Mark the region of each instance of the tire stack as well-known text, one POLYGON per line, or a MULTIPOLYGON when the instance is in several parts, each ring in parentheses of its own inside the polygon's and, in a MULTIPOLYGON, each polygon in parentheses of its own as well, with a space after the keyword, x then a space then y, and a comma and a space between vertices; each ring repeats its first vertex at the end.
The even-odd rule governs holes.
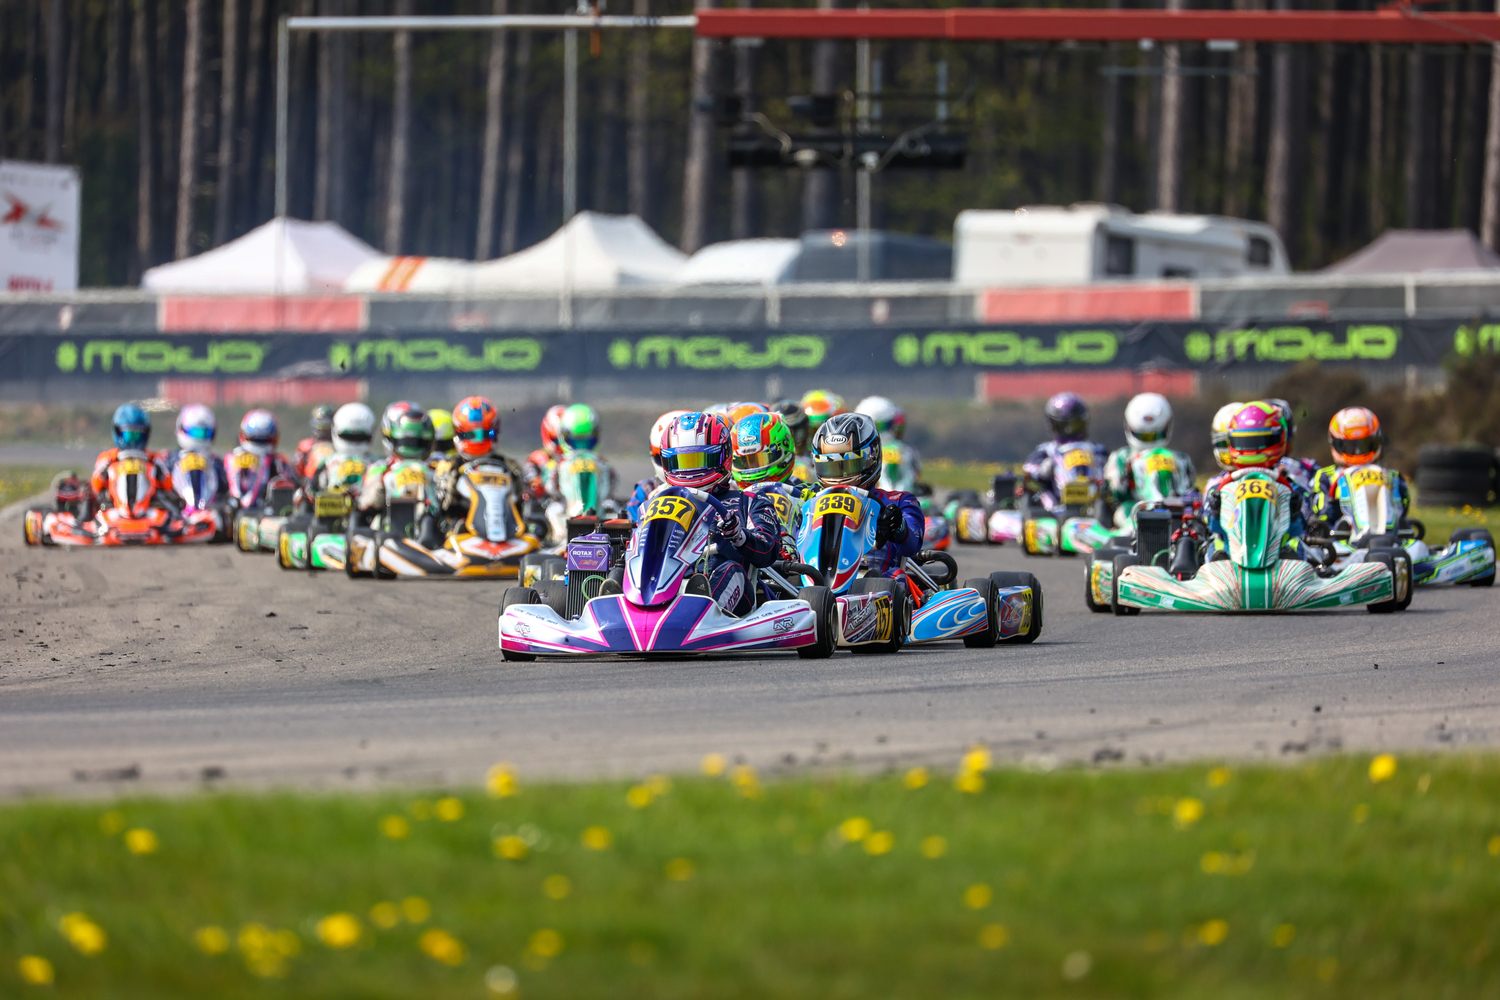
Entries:
POLYGON ((1500 465, 1494 451, 1482 447, 1439 445, 1424 445, 1419 450, 1416 486, 1419 500, 1424 506, 1483 507, 1495 502, 1500 465))

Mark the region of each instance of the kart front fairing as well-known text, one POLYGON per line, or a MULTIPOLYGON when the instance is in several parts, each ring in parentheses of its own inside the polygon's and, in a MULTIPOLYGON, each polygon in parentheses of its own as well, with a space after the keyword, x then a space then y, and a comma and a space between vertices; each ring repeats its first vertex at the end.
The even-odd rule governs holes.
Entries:
POLYGON ((1208 563, 1190 580, 1177 580, 1161 567, 1132 565, 1123 569, 1117 586, 1120 604, 1146 609, 1215 612, 1318 610, 1367 605, 1393 599, 1393 573, 1382 563, 1362 563, 1348 567, 1331 577, 1320 577, 1306 561, 1284 558, 1265 568, 1248 569, 1227 559, 1208 563))
POLYGON ((601 596, 588 601, 579 620, 564 619, 546 605, 511 606, 499 620, 500 647, 506 651, 539 655, 569 655, 651 653, 708 653, 797 648, 817 641, 813 609, 803 600, 768 601, 742 619, 723 612, 711 598, 683 593, 667 602, 643 608, 622 595, 601 596))
POLYGON ((825 490, 804 502, 802 528, 797 540, 797 547, 803 562, 821 570, 830 591, 836 595, 845 594, 864 565, 865 556, 875 548, 880 506, 866 491, 850 488, 838 487, 825 490))
POLYGON ((681 589, 685 579, 706 554, 712 533, 708 515, 712 509, 692 491, 678 487, 666 487, 656 491, 641 513, 641 520, 626 549, 623 589, 628 602, 641 606, 654 606, 669 602, 681 589))

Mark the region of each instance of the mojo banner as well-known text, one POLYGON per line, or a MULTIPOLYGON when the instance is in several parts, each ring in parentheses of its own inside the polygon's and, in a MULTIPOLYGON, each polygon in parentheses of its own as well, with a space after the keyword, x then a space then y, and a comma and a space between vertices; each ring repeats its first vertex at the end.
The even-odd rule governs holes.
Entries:
POLYGON ((460 374, 619 379, 637 375, 792 372, 837 374, 918 372, 951 369, 982 371, 1149 369, 1217 369, 1241 365, 1280 365, 1309 361, 1435 366, 1448 354, 1500 351, 1500 325, 1466 325, 1453 320, 1214 327, 1197 322, 1074 326, 1052 325, 775 333, 693 331, 664 333, 582 330, 515 335, 454 332, 445 336, 384 336, 297 333, 86 336, 47 334, 0 337, 0 382, 66 377, 104 380, 126 376, 172 376, 314 378, 338 375, 460 374))

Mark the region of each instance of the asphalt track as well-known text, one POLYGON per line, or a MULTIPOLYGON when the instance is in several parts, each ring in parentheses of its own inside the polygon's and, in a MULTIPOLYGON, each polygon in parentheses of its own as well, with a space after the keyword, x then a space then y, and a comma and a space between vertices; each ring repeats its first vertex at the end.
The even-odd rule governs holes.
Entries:
POLYGON ((508 760, 530 779, 692 770, 706 752, 719 751, 773 773, 792 769, 953 764, 965 746, 983 740, 1001 761, 1045 768, 1071 762, 1113 767, 1190 758, 1289 759, 1341 749, 1437 749, 1488 746, 1500 739, 1496 589, 1423 589, 1405 614, 1376 617, 1362 612, 1237 617, 1152 614, 1122 620, 1084 610, 1078 560, 1028 559, 1013 548, 958 548, 962 576, 1023 567, 1039 575, 1046 592, 1045 630, 1037 644, 971 651, 956 643, 906 649, 895 656, 803 661, 793 655, 719 660, 502 662, 496 645, 496 611, 504 584, 454 581, 382 582, 279 570, 271 555, 249 556, 227 547, 133 550, 26 549, 15 509, 0 517, 0 625, 0 795, 182 792, 206 785, 332 789, 477 783, 491 763, 508 760))

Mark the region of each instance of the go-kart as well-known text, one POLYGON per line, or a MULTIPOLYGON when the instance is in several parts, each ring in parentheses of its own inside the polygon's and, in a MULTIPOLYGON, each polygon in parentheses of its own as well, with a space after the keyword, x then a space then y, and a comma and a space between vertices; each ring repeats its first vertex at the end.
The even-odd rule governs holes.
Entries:
POLYGON ((1014 473, 1004 472, 993 476, 990 489, 984 497, 971 488, 952 491, 944 507, 944 514, 951 528, 952 537, 961 544, 1003 544, 1022 540, 1023 518, 1019 504, 1022 497, 1018 478, 1014 473))
POLYGON ((212 540, 217 543, 230 541, 231 508, 228 501, 221 496, 224 484, 216 463, 210 455, 194 451, 181 450, 173 457, 169 471, 169 479, 173 492, 181 503, 183 515, 213 511, 219 519, 219 530, 212 540))
POLYGON ((273 549, 280 521, 275 522, 275 529, 262 536, 261 520, 270 517, 284 518, 293 513, 298 483, 288 477, 277 474, 274 456, 236 450, 225 456, 224 470, 230 484, 231 504, 233 510, 231 530, 236 547, 245 552, 254 552, 273 549))
POLYGON ((962 588, 956 587, 957 563, 949 554, 926 549, 903 561, 897 577, 860 575, 876 555, 876 541, 881 504, 865 490, 832 486, 807 499, 797 547, 804 563, 817 568, 834 596, 837 646, 861 652, 896 652, 905 644, 960 639, 969 647, 986 648, 1001 640, 1035 641, 1042 627, 1041 587, 1031 574, 997 573, 967 581, 962 588))
POLYGON ((556 480, 559 496, 547 503, 545 510, 551 539, 558 543, 567 538, 566 522, 570 518, 581 516, 601 516, 607 519, 619 516, 620 508, 616 501, 608 495, 613 481, 613 472, 608 462, 592 451, 578 450, 566 454, 557 461, 556 480))
POLYGON ((1189 579, 1196 574, 1204 559, 1209 536, 1207 524, 1203 519, 1201 498, 1190 496, 1143 501, 1136 504, 1128 533, 1118 535, 1107 545, 1085 555, 1085 603, 1091 612, 1121 615, 1136 614, 1139 609, 1124 606, 1113 600, 1113 581, 1116 556, 1130 556, 1136 565, 1161 567, 1176 580, 1189 579))
POLYGON ((1039 501, 1036 494, 1028 493, 1023 496, 1020 513, 1021 526, 1020 539, 1027 555, 1083 554, 1108 545, 1111 535, 1107 522, 1102 471, 1098 466, 1094 446, 1087 442, 1074 442, 1060 447, 1051 482, 1047 485, 1057 499, 1049 509, 1039 501))
MULTIPOLYGON (((1213 612, 1316 610, 1365 605, 1372 614, 1404 610, 1412 597, 1412 567, 1410 557, 1400 547, 1370 549, 1366 561, 1340 569, 1316 570, 1306 559, 1289 557, 1282 548, 1291 520, 1291 491, 1262 469, 1237 471, 1221 492, 1220 518, 1227 535, 1227 551, 1217 554, 1190 576, 1180 579, 1159 565, 1141 565, 1134 554, 1115 555, 1112 568, 1111 603, 1125 608, 1213 612)), ((1137 538, 1141 537, 1141 525, 1137 520, 1137 538)))
MULTIPOLYGON (((670 486, 657 490, 643 508, 638 526, 619 520, 605 521, 600 530, 568 539, 564 580, 543 579, 541 588, 520 586, 506 590, 499 614, 499 644, 505 660, 534 660, 538 655, 645 654, 692 654, 795 649, 805 658, 827 657, 834 651, 833 596, 822 586, 797 587, 775 568, 757 575, 776 579, 792 599, 759 599, 749 614, 741 618, 722 610, 702 586, 699 568, 709 554, 717 521, 727 510, 719 500, 702 491, 670 486)), ((563 529, 575 531, 595 520, 576 518, 563 529)), ((530 577, 537 557, 533 555, 523 573, 530 577)), ((757 580, 751 582, 758 599, 765 597, 757 580)), ((811 567, 785 567, 804 576, 811 567)))
POLYGON ((211 509, 183 512, 169 494, 158 488, 151 467, 153 459, 144 452, 123 451, 111 462, 106 472, 108 505, 93 513, 93 499, 87 486, 70 474, 59 478, 54 489, 55 509, 34 508, 25 512, 23 530, 27 545, 121 546, 168 545, 211 542, 221 531, 222 522, 217 511, 211 509))
POLYGON ((1455 529, 1447 545, 1434 551, 1424 540, 1425 527, 1420 520, 1405 518, 1391 496, 1392 475, 1380 466, 1370 465, 1341 469, 1333 482, 1342 514, 1339 522, 1311 534, 1306 544, 1323 550, 1325 565, 1341 567, 1365 561, 1372 550, 1401 546, 1412 560, 1414 586, 1438 584, 1467 584, 1473 586, 1492 586, 1495 578, 1496 548, 1490 532, 1482 527, 1455 529))

